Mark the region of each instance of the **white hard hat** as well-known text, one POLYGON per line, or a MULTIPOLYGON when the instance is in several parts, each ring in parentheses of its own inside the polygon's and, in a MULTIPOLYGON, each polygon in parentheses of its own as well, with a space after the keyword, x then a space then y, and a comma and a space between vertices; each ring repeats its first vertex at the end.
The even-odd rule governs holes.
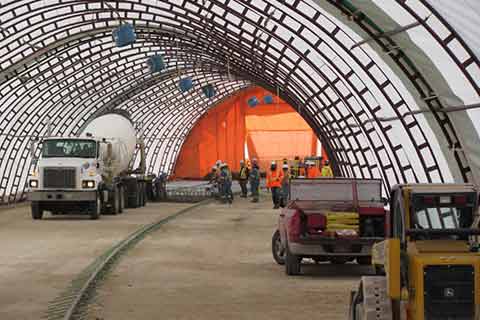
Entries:
POLYGON ((222 164, 222 161, 221 160, 217 160, 216 163, 217 166, 222 164))
POLYGON ((276 163, 277 162, 273 161, 272 160, 271 165, 276 165, 276 163))
POLYGON ((244 164, 245 163, 244 160, 240 160, 240 164, 244 164))
POLYGON ((217 168, 218 167, 214 166, 213 165, 212 170, 216 170, 217 168))
POLYGON ((315 163, 314 162, 309 160, 309 161, 306 162, 307 165, 314 165, 315 163))
POLYGON ((228 163, 222 163, 220 166, 221 168, 229 166, 226 164, 228 163))
POLYGON ((283 164, 282 168, 284 169, 288 169, 289 168, 288 164, 283 164))

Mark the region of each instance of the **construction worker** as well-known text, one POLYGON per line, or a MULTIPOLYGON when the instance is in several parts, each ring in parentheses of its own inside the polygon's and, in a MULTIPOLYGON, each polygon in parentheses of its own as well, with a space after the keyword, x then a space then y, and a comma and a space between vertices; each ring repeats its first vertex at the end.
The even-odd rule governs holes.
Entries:
POLYGON ((316 167, 315 162, 310 160, 311 161, 307 161, 308 168, 307 169, 307 175, 306 173, 307 178, 317 178, 321 176, 321 173, 317 166, 316 167))
POLYGON ((247 190, 247 184, 249 176, 249 171, 250 171, 243 160, 240 160, 239 182, 241 189, 241 197, 246 199, 248 191, 247 190))
POLYGON ((283 178, 283 173, 282 171, 277 169, 277 166, 275 161, 274 160, 271 164, 270 169, 267 174, 267 188, 269 188, 272 194, 272 200, 274 205, 273 209, 278 209, 280 205, 280 198, 281 196, 280 191, 283 178))
POLYGON ((295 156, 292 167, 292 177, 294 178, 298 178, 299 174, 300 159, 299 156, 295 156))
POLYGON ((252 202, 258 202, 259 200, 259 196, 260 176, 260 169, 258 165, 257 161, 254 157, 251 164, 252 168, 249 173, 249 180, 252 198, 252 202))
POLYGON ((321 173, 323 177, 333 177, 334 175, 329 163, 329 160, 326 160, 324 166, 322 167, 322 171, 321 173))
POLYGON ((300 159, 299 158, 298 169, 298 177, 305 178, 306 176, 307 165, 306 162, 305 162, 300 159))
POLYGON ((219 199, 220 192, 219 187, 219 176, 217 172, 217 167, 215 164, 211 169, 209 184, 213 185, 212 186, 212 191, 214 194, 216 199, 219 199))
POLYGON ((222 183, 222 197, 224 202, 228 202, 231 203, 233 202, 232 181, 232 175, 226 163, 222 163, 220 167, 221 167, 221 171, 220 175, 222 183))
POLYGON ((283 178, 281 182, 281 201, 280 205, 281 207, 285 207, 287 203, 288 199, 289 189, 290 177, 289 168, 288 164, 283 164, 282 168, 283 174, 283 178))
POLYGON ((223 193, 224 189, 223 185, 222 172, 222 160, 218 160, 215 163, 216 168, 217 166, 217 170, 215 170, 216 176, 217 174, 216 178, 218 193, 218 199, 222 199, 226 196, 223 193))

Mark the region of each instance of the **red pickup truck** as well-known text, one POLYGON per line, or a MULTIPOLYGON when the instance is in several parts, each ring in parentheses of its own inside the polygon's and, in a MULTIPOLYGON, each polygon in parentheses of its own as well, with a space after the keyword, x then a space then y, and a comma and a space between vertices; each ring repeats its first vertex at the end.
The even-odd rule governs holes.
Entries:
POLYGON ((371 250, 373 243, 384 240, 386 227, 385 222, 387 213, 384 208, 385 202, 381 195, 381 180, 373 179, 321 178, 317 179, 294 179, 290 180, 289 198, 286 206, 280 213, 278 221, 278 227, 272 238, 272 251, 275 261, 280 264, 284 264, 287 275, 296 275, 301 273, 301 262, 303 258, 312 258, 315 262, 328 261, 335 264, 343 264, 347 262, 356 260, 359 264, 371 264, 371 250))

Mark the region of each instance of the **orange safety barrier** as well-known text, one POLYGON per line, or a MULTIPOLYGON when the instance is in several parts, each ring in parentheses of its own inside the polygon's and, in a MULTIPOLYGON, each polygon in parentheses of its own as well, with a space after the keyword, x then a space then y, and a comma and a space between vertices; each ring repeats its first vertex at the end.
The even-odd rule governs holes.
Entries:
POLYGON ((263 104, 263 96, 272 94, 260 87, 254 87, 242 91, 222 102, 216 107, 208 111, 197 123, 189 134, 181 150, 174 169, 173 178, 190 178, 194 179, 203 178, 210 170, 217 159, 227 162, 233 171, 239 171, 239 161, 245 158, 244 148, 247 144, 249 159, 258 158, 262 170, 268 169, 271 161, 285 158, 292 159, 296 156, 302 157, 315 155, 317 150, 317 139, 313 131, 298 113, 288 104, 274 96, 274 104, 263 104), (246 101, 255 95, 261 103, 256 108, 250 108, 246 101))

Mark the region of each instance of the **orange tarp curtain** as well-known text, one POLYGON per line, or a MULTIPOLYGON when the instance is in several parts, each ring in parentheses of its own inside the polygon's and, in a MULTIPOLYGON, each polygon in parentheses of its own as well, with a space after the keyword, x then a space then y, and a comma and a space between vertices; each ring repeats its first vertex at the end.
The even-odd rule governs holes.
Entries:
POLYGON ((261 169, 269 166, 271 161, 277 161, 285 158, 292 159, 296 156, 302 157, 316 155, 317 149, 317 139, 312 130, 300 115, 291 107, 287 104, 282 103, 271 105, 265 105, 258 108, 250 108, 245 112, 246 116, 246 120, 247 142, 250 158, 256 157, 259 160, 261 169))
POLYGON ((244 90, 222 102, 202 117, 190 132, 177 159, 176 164, 172 178, 190 178, 195 179, 202 178, 210 171, 216 160, 226 161, 234 171, 239 171, 239 161, 245 158, 244 149, 246 143, 250 159, 256 157, 260 162, 261 168, 265 169, 271 160, 292 159, 297 155, 303 157, 317 154, 317 140, 312 130, 296 111, 283 101, 274 96, 274 104, 267 105, 262 102, 264 96, 272 94, 261 88, 255 87, 244 90), (255 95, 261 102, 255 109, 248 106, 247 100, 255 95))
POLYGON ((233 166, 233 170, 239 170, 239 160, 244 158, 245 125, 243 109, 234 96, 226 100, 218 106, 210 111, 202 117, 189 134, 182 148, 179 156, 176 162, 174 173, 174 178, 202 178, 207 174, 218 159, 225 161, 233 166))

